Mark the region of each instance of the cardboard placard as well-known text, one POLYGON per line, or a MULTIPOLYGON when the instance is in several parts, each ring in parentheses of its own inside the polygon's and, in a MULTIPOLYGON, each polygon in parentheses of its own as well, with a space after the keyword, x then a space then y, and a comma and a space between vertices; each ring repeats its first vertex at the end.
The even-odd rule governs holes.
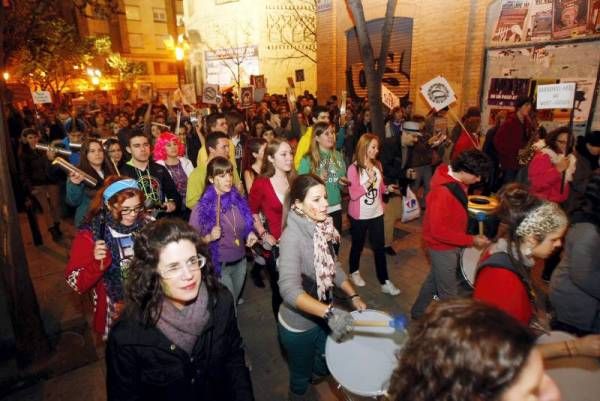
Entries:
POLYGON ((382 99, 383 104, 391 110, 395 107, 399 107, 400 105, 400 101, 398 97, 390 90, 384 85, 382 83, 381 87, 381 91, 382 99))
POLYGON ((264 89, 266 88, 264 75, 251 75, 250 80, 251 85, 253 85, 255 89, 264 89))
POLYGON ((37 104, 52 103, 52 99, 51 95, 49 91, 33 91, 31 93, 34 104, 37 104))
POLYGON ((241 90, 241 108, 248 108, 252 107, 254 98, 254 88, 251 86, 247 87, 242 87, 241 90))
POLYGON ((425 98, 429 105, 437 111, 443 109, 456 101, 456 97, 454 92, 447 80, 443 76, 438 76, 423 85, 420 89, 421 93, 425 98))
POLYGON ((559 83, 561 84, 543 85, 539 85, 537 88, 537 109, 570 109, 573 107, 576 85, 575 83, 559 83))
POLYGON ((304 70, 305 69, 297 69, 299 70, 295 70, 295 76, 296 82, 301 82, 305 81, 304 70))

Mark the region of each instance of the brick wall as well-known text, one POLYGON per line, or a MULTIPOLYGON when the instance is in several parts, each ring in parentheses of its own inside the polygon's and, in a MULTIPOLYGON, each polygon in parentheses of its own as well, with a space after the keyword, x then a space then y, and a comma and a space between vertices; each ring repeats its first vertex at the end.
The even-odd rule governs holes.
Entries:
MULTIPOLYGON (((428 110, 428 106, 418 91, 419 86, 437 75, 445 76, 455 90, 458 100, 451 109, 459 116, 467 107, 479 104, 485 35, 485 25, 488 6, 492 0, 459 0, 454 2, 435 0, 399 0, 395 15, 413 18, 413 41, 411 71, 411 99, 415 104, 417 113, 425 114, 428 110)), ((346 31, 353 26, 344 0, 333 0, 332 9, 318 13, 318 58, 317 95, 321 98, 325 98, 334 93, 339 94, 346 86, 346 31)), ((385 16, 386 0, 369 0, 363 2, 367 21, 385 16)), ((379 49, 374 49, 377 55, 379 49)))

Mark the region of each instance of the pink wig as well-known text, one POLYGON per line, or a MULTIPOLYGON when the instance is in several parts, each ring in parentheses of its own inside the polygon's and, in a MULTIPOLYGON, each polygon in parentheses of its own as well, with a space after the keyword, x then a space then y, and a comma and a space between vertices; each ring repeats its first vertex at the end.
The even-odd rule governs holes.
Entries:
POLYGON ((185 153, 185 147, 179 138, 179 137, 172 133, 167 131, 160 134, 155 143, 153 151, 153 157, 155 161, 161 160, 165 160, 167 157, 165 146, 171 142, 175 142, 178 146, 178 156, 182 157, 185 153))

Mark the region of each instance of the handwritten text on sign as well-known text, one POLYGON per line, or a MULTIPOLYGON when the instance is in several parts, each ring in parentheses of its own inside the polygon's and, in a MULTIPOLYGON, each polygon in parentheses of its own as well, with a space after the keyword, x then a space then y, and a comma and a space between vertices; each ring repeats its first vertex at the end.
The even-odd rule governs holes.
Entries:
POLYGON ((537 89, 537 109, 549 109, 562 108, 571 109, 573 106, 576 84, 574 83, 560 83, 562 84, 540 85, 537 89))
POLYGON ((32 94, 33 101, 35 104, 39 104, 52 103, 52 99, 51 95, 49 91, 33 91, 32 94))

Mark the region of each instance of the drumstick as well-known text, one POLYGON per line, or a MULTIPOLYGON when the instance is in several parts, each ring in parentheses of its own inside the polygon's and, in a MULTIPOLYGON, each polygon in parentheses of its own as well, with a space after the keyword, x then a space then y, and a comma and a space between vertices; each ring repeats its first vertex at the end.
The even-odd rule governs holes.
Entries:
POLYGON ((482 236, 484 235, 484 223, 486 216, 486 214, 482 212, 480 212, 476 214, 476 218, 478 222, 478 225, 479 235, 482 236))
POLYGON ((407 326, 408 322, 407 318, 403 315, 398 315, 389 320, 353 320, 353 326, 358 327, 392 327, 396 331, 405 331, 407 326))

